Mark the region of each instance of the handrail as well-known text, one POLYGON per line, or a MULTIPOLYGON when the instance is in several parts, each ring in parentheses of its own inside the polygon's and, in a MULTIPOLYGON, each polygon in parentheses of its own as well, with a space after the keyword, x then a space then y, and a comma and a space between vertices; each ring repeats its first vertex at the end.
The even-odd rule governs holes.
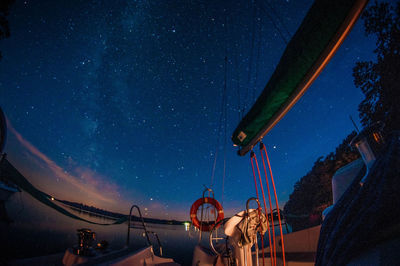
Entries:
MULTIPOLYGON (((205 206, 201 205, 201 212, 200 225, 199 238, 198 243, 200 243, 202 238, 202 230, 201 230, 203 222, 203 213, 204 207, 205 206)), ((215 197, 213 190, 210 188, 205 187, 204 191, 202 196, 204 200, 205 196, 206 191, 207 192, 210 194, 208 194, 210 197, 212 193, 212 198, 216 198, 215 197)), ((214 212, 214 220, 216 223, 217 218, 215 210, 214 212)), ((213 208, 215 209, 215 207, 213 208)))
POLYGON ((213 234, 216 228, 217 228, 222 224, 229 220, 227 219, 223 219, 221 220, 213 226, 210 232, 209 236, 209 240, 210 246, 212 250, 217 256, 221 255, 221 253, 220 253, 216 250, 212 241, 215 240, 220 240, 225 239, 227 242, 227 238, 217 237, 215 237, 214 239, 213 234))
MULTIPOLYGON (((287 223, 285 215, 280 211, 278 214, 278 212, 276 208, 272 210, 270 215, 268 215, 268 220, 271 214, 272 215, 276 214, 277 216, 280 215, 281 219, 282 220, 284 221, 280 223, 283 225, 285 225, 286 229, 286 232, 289 233, 288 223, 287 223)), ((279 226, 279 224, 277 225, 273 224, 269 225, 272 227, 273 226, 279 226)))
POLYGON ((162 246, 157 233, 152 231, 147 232, 150 233, 154 235, 156 237, 159 247, 160 256, 162 256, 163 251, 162 250, 162 246))
POLYGON ((148 235, 148 232, 145 225, 144 220, 141 213, 140 208, 136 205, 132 205, 131 209, 130 210, 128 221, 128 225, 127 240, 126 244, 127 248, 129 246, 130 232, 131 226, 131 222, 132 212, 133 208, 136 208, 138 210, 139 216, 141 220, 142 225, 145 232, 145 234, 147 241, 148 245, 150 246, 152 245, 148 235))
POLYGON ((246 213, 249 214, 249 203, 252 201, 256 201, 258 206, 257 210, 259 211, 261 210, 261 206, 259 200, 257 198, 253 197, 249 198, 246 202, 246 213))
MULTIPOLYGON (((257 194, 257 198, 253 197, 249 198, 246 203, 246 209, 247 219, 249 219, 250 212, 249 205, 251 201, 256 201, 258 207, 256 211, 257 211, 259 219, 260 224, 261 222, 261 218, 262 210, 257 194)), ((256 258, 257 266, 259 263, 259 255, 258 248, 257 237, 256 235, 255 242, 256 258)), ((262 242, 262 254, 263 264, 264 266, 264 246, 262 242)), ((261 230, 260 228, 260 233, 261 239, 263 242, 263 236, 261 233, 262 228, 261 230)), ((247 262, 246 256, 247 254, 246 250, 244 253, 245 257, 245 261, 247 262)), ((251 257, 251 252, 250 255, 251 257)))

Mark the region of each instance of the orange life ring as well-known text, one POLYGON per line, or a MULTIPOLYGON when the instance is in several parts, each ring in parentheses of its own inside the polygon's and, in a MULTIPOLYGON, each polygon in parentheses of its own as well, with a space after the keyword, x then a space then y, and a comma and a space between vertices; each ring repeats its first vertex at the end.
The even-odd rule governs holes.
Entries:
POLYGON ((203 197, 205 198, 200 198, 193 203, 190 210, 190 217, 193 225, 198 228, 202 231, 210 231, 213 227, 215 224, 224 219, 224 213, 223 209, 221 205, 218 201, 213 198, 209 197, 203 197), (206 203, 213 205, 217 210, 218 214, 217 218, 215 222, 202 222, 200 226, 200 220, 197 217, 197 212, 199 207, 206 203))

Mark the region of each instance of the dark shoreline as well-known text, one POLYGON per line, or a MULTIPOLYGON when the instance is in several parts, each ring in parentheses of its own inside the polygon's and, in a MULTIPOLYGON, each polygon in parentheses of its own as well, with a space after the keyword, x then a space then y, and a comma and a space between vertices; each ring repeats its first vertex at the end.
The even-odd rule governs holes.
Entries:
MULTIPOLYGON (((109 211, 97 208, 93 206, 88 206, 84 204, 80 203, 67 201, 66 200, 54 199, 57 201, 65 205, 75 211, 83 212, 89 215, 94 216, 105 218, 113 220, 117 220, 123 218, 127 218, 128 215, 109 211)), ((149 223, 157 224, 176 225, 182 225, 188 221, 167 220, 152 218, 148 218, 144 217, 144 222, 149 223)), ((140 221, 140 217, 132 215, 132 221, 140 221)))

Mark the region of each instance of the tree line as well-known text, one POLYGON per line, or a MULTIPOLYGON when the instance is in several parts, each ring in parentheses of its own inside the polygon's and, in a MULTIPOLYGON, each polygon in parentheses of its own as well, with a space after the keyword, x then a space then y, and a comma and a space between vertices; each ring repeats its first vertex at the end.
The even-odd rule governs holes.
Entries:
MULTIPOLYGON (((10 32, 9 23, 7 19, 7 18, 9 14, 9 9, 14 2, 16 0, 1 0, 0 3, 0 40, 3 39, 7 38, 10 36, 10 32)), ((2 55, 0 51, 0 60, 2 57, 2 55)))
MULTIPOLYGON (((384 2, 376 2, 364 11, 362 17, 366 36, 372 35, 376 37, 376 48, 373 52, 376 56, 376 60, 357 62, 353 69, 354 85, 361 90, 365 97, 359 105, 358 110, 361 123, 364 128, 369 126, 379 121, 383 123, 383 134, 387 136, 390 132, 400 130, 400 110, 398 106, 400 100, 400 3, 398 0, 394 5, 384 2)), ((361 157, 355 148, 350 146, 350 141, 356 136, 356 132, 351 132, 335 150, 326 156, 322 156, 316 160, 311 170, 296 183, 283 210, 288 223, 292 225, 294 231, 321 224, 321 214, 324 209, 332 204, 332 188, 331 184, 334 173, 340 168, 361 157)))

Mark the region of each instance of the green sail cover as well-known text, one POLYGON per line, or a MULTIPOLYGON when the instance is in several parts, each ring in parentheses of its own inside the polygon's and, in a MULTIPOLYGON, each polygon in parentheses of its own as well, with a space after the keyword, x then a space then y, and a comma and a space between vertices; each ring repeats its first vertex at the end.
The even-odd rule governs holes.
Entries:
POLYGON ((254 105, 238 125, 233 134, 232 139, 233 143, 241 147, 244 152, 239 152, 242 156, 263 137, 291 107, 305 91, 320 72, 327 62, 336 50, 352 27, 368 1, 369 0, 337 0, 333 1, 323 0, 317 0, 313 4, 299 28, 287 46, 281 58, 279 63, 266 86, 254 105))

